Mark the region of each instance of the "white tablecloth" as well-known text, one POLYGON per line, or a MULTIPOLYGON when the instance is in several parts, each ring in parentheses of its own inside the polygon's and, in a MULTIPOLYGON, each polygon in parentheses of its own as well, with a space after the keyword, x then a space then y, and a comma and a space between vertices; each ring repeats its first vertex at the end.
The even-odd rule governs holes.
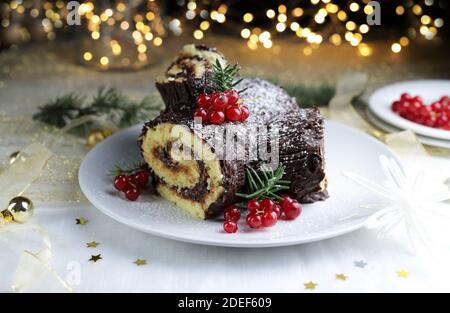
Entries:
MULTIPOLYGON (((52 263, 56 271, 65 279, 73 283, 73 289, 78 292, 305 292, 304 283, 311 281, 317 284, 316 291, 330 292, 371 291, 450 291, 448 264, 450 257, 437 261, 425 256, 412 255, 408 250, 408 241, 400 236, 381 240, 372 231, 360 230, 340 237, 304 245, 276 248, 254 249, 223 248, 183 243, 151 236, 124 226, 104 215, 90 205, 63 208, 39 208, 34 220, 48 230, 52 240, 54 257, 52 263), (103 259, 95 263, 88 261, 91 255, 101 254, 103 259), (148 265, 138 266, 133 263, 137 258, 146 259, 148 265), (84 217, 89 221, 84 225, 76 225, 75 218, 84 217), (95 240, 101 244, 96 248, 87 248, 86 243, 95 240), (344 273, 349 278, 344 281, 336 279, 335 274, 344 273), (362 260, 368 264, 364 268, 356 267, 354 262, 362 260), (408 278, 399 277, 396 272, 402 270, 409 272, 408 278)), ((8 291, 14 268, 18 260, 20 249, 1 249, 2 270, 0 278, 0 291, 8 291)), ((15 236, 9 235, 5 239, 13 243, 15 239, 22 240, 21 246, 30 246, 25 235, 15 236)), ((30 290, 47 291, 47 285, 39 285, 30 290)), ((442 235, 449 236, 450 232, 442 235)))
MULTIPOLYGON (((373 232, 363 229, 335 238, 314 243, 280 248, 249 249, 224 248, 189 244, 155 237, 129 228, 109 218, 85 202, 80 204, 48 207, 44 204, 37 207, 33 222, 40 224, 48 230, 52 243, 53 258, 51 263, 56 272, 70 283, 75 292, 286 292, 314 292, 305 289, 304 283, 311 281, 317 284, 315 292, 383 291, 450 291, 449 258, 447 251, 443 251, 444 257, 434 259, 426 255, 411 254, 406 237, 401 233, 379 240, 373 232), (82 216, 89 221, 84 225, 78 225, 74 220, 82 216), (147 265, 139 266, 132 263, 138 258, 147 260, 147 265), (101 254, 102 259, 95 263, 89 260, 91 255, 101 254), (95 248, 87 248, 85 244, 92 241, 101 243, 95 248), (342 273, 348 277, 345 281, 336 279, 336 274, 342 273), (409 272, 408 277, 399 277, 397 272, 402 270, 409 272), (354 261, 366 262, 366 267, 356 267, 354 261)), ((104 82, 122 87, 129 94, 145 95, 154 78, 148 75, 162 69, 156 68, 146 72, 105 75, 74 66, 67 70, 54 67, 52 71, 39 70, 39 64, 34 63, 33 71, 27 76, 26 65, 2 83, 0 93, 0 109, 9 114, 30 114, 47 99, 70 90, 91 92, 104 82), (74 79, 65 78, 69 71, 74 79)), ((9 292, 13 273, 23 249, 37 250, 41 242, 31 238, 31 234, 21 233, 17 234, 3 234, 0 238, 0 291, 9 292)), ((433 156, 428 162, 434 167, 450 171, 450 160, 447 156, 433 156)), ((30 290, 49 291, 49 284, 34 285, 30 290)), ((2 156, 16 148, 1 146, 2 156)), ((450 230, 441 236, 450 237, 450 230)), ((46 63, 56 62, 52 59, 46 63)), ((450 250, 450 246, 442 248, 450 250)))

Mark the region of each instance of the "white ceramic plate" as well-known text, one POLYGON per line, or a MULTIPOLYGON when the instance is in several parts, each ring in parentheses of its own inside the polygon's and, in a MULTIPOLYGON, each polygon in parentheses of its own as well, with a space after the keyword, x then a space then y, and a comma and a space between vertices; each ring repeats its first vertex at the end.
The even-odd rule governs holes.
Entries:
MULTIPOLYGON (((366 113, 368 121, 370 122, 377 127, 387 132, 392 133, 402 131, 402 129, 397 128, 383 121, 377 117, 368 109, 367 109, 366 113)), ((450 141, 438 139, 433 138, 419 135, 417 135, 418 140, 423 144, 431 146, 450 149, 450 141)))
POLYGON ((417 95, 421 96, 426 104, 430 104, 445 95, 450 95, 450 80, 418 80, 416 81, 407 81, 385 86, 375 91, 370 97, 368 103, 370 110, 380 119, 400 129, 410 129, 416 133, 421 135, 444 140, 450 140, 450 131, 442 130, 417 124, 401 117, 391 110, 391 103, 399 99, 402 93, 407 92, 414 96, 417 95))
POLYGON ((243 217, 239 223, 239 231, 234 234, 223 233, 221 218, 206 221, 195 219, 160 197, 146 193, 135 202, 126 201, 113 187, 111 179, 106 173, 113 168, 116 163, 128 162, 139 159, 139 152, 136 141, 142 126, 137 126, 126 129, 106 139, 91 150, 82 162, 79 173, 79 181, 82 190, 91 203, 107 215, 122 223, 145 232, 159 236, 194 243, 221 246, 244 247, 260 247, 283 246, 305 243, 333 237, 358 229, 363 225, 365 217, 355 218, 355 214, 360 213, 360 205, 377 203, 378 198, 349 180, 341 174, 341 170, 349 170, 379 182, 382 178, 382 172, 378 160, 379 155, 383 154, 394 157, 388 148, 368 135, 338 123, 327 121, 325 133, 326 169, 329 185, 330 198, 325 201, 303 205, 303 214, 295 221, 279 221, 275 227, 256 230, 248 229, 243 217))

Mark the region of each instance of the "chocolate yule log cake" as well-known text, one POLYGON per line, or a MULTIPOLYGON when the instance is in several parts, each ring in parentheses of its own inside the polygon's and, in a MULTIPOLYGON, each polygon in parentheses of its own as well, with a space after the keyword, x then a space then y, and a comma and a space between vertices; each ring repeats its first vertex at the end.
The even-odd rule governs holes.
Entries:
POLYGON ((301 202, 311 202, 323 200, 327 197, 324 167, 324 145, 323 119, 317 108, 300 109, 294 98, 290 97, 283 89, 262 79, 243 79, 233 88, 240 90, 239 95, 248 107, 249 113, 248 119, 242 122, 203 125, 195 122, 192 113, 195 106, 195 98, 207 84, 207 80, 201 88, 202 75, 212 69, 215 55, 220 57, 219 62, 225 62, 223 56, 214 49, 190 45, 185 47, 168 71, 176 73, 175 78, 157 82, 158 88, 166 104, 166 109, 161 115, 145 124, 139 142, 143 158, 151 170, 157 192, 163 197, 197 217, 204 219, 209 218, 222 211, 226 206, 239 200, 236 193, 246 188, 246 170, 249 166, 256 167, 264 162, 269 163, 268 156, 284 166, 284 179, 290 181, 290 195, 301 202), (246 154, 244 158, 228 158, 229 148, 223 148, 227 138, 231 138, 232 142, 246 154), (206 71, 192 76, 196 71, 198 65, 206 71), (261 129, 266 129, 268 136, 261 136, 261 129), (266 147, 264 155, 258 148, 262 146, 266 147), (168 91, 171 89, 177 90, 174 95, 168 91), (240 138, 246 138, 246 143, 240 142, 240 138), (174 64, 179 64, 177 70, 173 69, 174 64), (204 51, 209 53, 206 57, 204 51))

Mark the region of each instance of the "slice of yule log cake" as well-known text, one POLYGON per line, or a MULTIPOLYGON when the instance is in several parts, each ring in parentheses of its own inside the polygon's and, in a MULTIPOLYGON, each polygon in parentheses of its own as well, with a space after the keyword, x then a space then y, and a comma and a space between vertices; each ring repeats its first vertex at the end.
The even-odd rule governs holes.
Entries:
POLYGON ((172 62, 166 71, 164 76, 158 78, 155 85, 161 95, 166 106, 166 111, 171 111, 173 108, 175 112, 188 111, 192 109, 195 105, 195 100, 199 93, 204 90, 213 72, 213 64, 218 60, 222 65, 226 65, 227 62, 222 54, 214 48, 210 48, 203 45, 198 45, 190 44, 184 46, 172 62))
POLYGON ((219 125, 203 125, 194 122, 192 112, 187 114, 186 107, 177 109, 177 102, 169 103, 170 110, 166 110, 161 115, 145 124, 139 142, 143 158, 153 173, 156 191, 163 197, 197 217, 204 219, 210 218, 223 211, 226 206, 237 201, 236 193, 245 188, 245 171, 248 166, 256 167, 263 162, 272 163, 274 160, 285 167, 284 179, 291 182, 289 191, 299 202, 313 202, 327 198, 324 155, 324 144, 323 119, 317 108, 299 109, 295 99, 291 97, 281 88, 261 79, 245 79, 234 88, 241 91, 239 95, 246 103, 251 113, 245 122, 233 123, 229 122, 219 125), (232 149, 227 141, 229 137, 233 143, 232 149))

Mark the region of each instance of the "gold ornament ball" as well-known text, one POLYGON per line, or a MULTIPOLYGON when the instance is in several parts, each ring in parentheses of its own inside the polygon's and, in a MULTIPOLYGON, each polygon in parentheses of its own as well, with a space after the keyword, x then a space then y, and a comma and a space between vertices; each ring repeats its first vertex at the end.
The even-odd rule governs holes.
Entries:
POLYGON ((92 129, 88 134, 86 140, 86 147, 88 148, 92 148, 106 138, 113 134, 114 131, 110 129, 92 129))
POLYGON ((34 207, 32 201, 25 197, 20 196, 13 198, 10 202, 6 210, 4 210, 10 213, 12 217, 14 222, 20 223, 24 223, 28 221, 32 216, 34 212, 34 207))
POLYGON ((1 216, 5 222, 11 222, 13 221, 13 217, 11 213, 7 210, 3 210, 0 214, 1 216))

